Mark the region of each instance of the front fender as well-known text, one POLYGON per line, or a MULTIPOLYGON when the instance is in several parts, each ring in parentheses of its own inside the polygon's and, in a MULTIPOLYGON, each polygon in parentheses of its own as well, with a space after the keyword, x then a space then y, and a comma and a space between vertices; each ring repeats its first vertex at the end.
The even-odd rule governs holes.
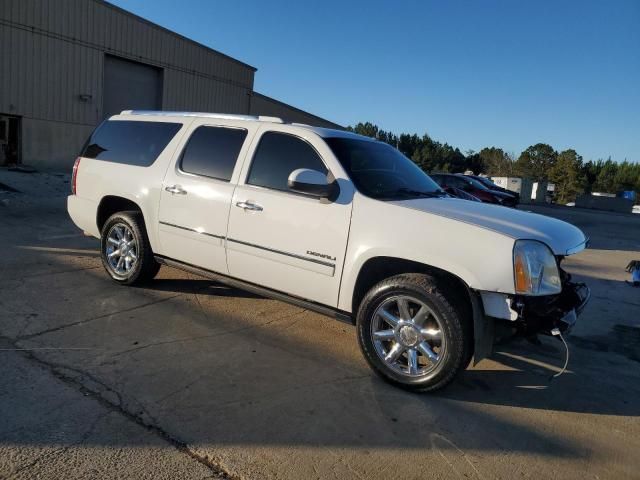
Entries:
POLYGON ((380 201, 357 195, 354 201, 351 227, 346 255, 338 305, 341 310, 353 312, 353 292, 362 267, 369 260, 376 257, 396 258, 418 263, 448 272, 461 279, 472 290, 487 291, 514 294, 512 254, 514 239, 494 231, 461 221, 408 208, 393 203, 380 201))

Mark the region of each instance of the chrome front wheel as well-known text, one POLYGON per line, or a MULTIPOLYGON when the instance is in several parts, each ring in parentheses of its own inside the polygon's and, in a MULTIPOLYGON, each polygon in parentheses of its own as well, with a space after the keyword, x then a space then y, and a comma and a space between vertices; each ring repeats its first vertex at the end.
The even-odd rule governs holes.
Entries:
POLYGON ((427 274, 409 273, 392 276, 379 282, 370 289, 359 304, 356 325, 359 343, 366 360, 376 373, 389 382, 407 389, 418 391, 431 391, 445 387, 466 365, 463 361, 472 354, 472 321, 459 303, 465 300, 459 296, 457 291, 450 291, 448 282, 438 280, 427 274))
POLYGON ((427 375, 436 369, 444 357, 446 343, 440 318, 426 303, 417 298, 406 295, 389 297, 375 310, 370 332, 373 344, 378 355, 389 367, 401 374, 413 377, 419 377, 427 375))

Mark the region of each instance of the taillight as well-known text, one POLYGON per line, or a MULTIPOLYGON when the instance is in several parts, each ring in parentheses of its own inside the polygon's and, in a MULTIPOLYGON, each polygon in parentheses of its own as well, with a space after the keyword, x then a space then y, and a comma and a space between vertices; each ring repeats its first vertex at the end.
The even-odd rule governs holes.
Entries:
POLYGON ((76 196, 77 190, 77 174, 81 158, 82 157, 77 157, 73 166, 71 184, 71 193, 76 196))

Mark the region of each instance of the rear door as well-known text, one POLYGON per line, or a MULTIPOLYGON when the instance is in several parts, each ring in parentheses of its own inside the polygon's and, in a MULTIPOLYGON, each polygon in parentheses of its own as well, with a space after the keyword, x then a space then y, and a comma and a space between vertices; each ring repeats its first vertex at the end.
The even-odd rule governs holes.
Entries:
POLYGON ((159 236, 163 256, 220 273, 228 273, 224 244, 232 196, 239 172, 238 159, 242 157, 251 137, 255 131, 255 126, 248 122, 226 125, 213 124, 203 119, 192 124, 183 147, 173 164, 168 169, 163 182, 159 213, 159 236))
POLYGON ((246 159, 240 182, 235 191, 230 213, 227 243, 227 255, 230 275, 280 291, 327 305, 336 306, 349 229, 353 194, 348 182, 342 183, 340 196, 334 203, 289 191, 287 180, 291 172, 300 168, 308 168, 330 174, 338 179, 346 177, 326 144, 321 138, 310 132, 306 134, 287 127, 264 126, 255 138, 256 147, 251 158, 246 159))

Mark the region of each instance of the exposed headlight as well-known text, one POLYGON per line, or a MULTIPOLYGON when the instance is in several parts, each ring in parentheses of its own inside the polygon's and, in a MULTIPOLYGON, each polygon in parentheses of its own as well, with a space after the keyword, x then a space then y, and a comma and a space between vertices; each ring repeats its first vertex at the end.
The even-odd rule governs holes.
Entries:
POLYGON ((536 296, 557 294, 561 292, 562 288, 556 259, 550 249, 543 243, 532 240, 517 240, 514 247, 513 255, 515 286, 516 293, 526 295, 538 295, 536 296))

